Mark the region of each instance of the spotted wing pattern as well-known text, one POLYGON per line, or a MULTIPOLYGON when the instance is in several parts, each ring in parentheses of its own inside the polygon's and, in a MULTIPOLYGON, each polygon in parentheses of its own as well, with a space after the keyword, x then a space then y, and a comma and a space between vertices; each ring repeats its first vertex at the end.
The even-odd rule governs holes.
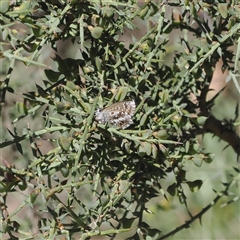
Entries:
POLYGON ((96 121, 101 124, 105 124, 108 123, 114 126, 119 127, 123 129, 127 128, 129 125, 133 123, 132 118, 134 114, 136 106, 134 100, 130 100, 132 101, 123 101, 115 103, 105 108, 101 109, 97 109, 95 116, 96 121))

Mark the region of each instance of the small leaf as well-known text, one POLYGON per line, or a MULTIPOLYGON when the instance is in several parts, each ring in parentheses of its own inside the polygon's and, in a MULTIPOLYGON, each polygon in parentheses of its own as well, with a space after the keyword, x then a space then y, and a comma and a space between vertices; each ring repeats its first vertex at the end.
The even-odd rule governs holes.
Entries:
POLYGON ((50 69, 45 69, 44 72, 48 80, 52 82, 57 82, 59 78, 59 77, 61 74, 60 72, 56 72, 50 69))
POLYGON ((207 163, 211 163, 213 160, 215 156, 214 154, 208 154, 210 155, 202 160, 207 163))
POLYGON ((75 91, 78 87, 78 85, 77 87, 73 81, 67 81, 66 83, 66 87, 67 87, 72 90, 75 91))
POLYGON ((154 144, 152 144, 152 156, 155 160, 157 157, 158 153, 158 149, 156 145, 154 144))
POLYGON ((149 10, 149 8, 147 4, 146 4, 143 9, 139 12, 138 16, 142 19, 144 20, 146 15, 147 15, 147 14, 149 10))
POLYGON ((152 136, 153 134, 153 132, 149 129, 143 133, 142 136, 144 138, 148 138, 152 136))
POLYGON ((190 142, 188 141, 186 141, 185 146, 185 152, 187 153, 189 150, 190 146, 190 142))
POLYGON ((217 4, 219 12, 224 19, 227 18, 228 14, 228 4, 226 3, 219 3, 221 4, 217 4))
POLYGON ((221 58, 222 56, 222 48, 220 47, 217 48, 217 53, 218 53, 221 58))
POLYGON ((30 203, 33 204, 37 198, 38 194, 39 194, 39 190, 35 189, 37 190, 34 190, 30 195, 30 203))
POLYGON ((23 155, 23 152, 22 147, 20 143, 16 143, 16 147, 19 152, 23 155))
POLYGON ((164 104, 166 104, 169 100, 169 93, 168 89, 165 89, 161 94, 161 98, 164 104))
POLYGON ((147 156, 150 156, 152 151, 152 144, 147 142, 144 143, 144 148, 147 156))
POLYGON ((100 27, 95 27, 89 26, 88 28, 90 31, 93 38, 98 39, 101 37, 104 29, 100 27))
POLYGON ((163 140, 167 140, 169 136, 166 130, 160 130, 155 134, 154 135, 158 138, 163 140))
POLYGON ((61 112, 65 110, 66 108, 65 104, 61 102, 57 102, 56 104, 55 102, 56 110, 57 112, 61 112))
POLYGON ((106 6, 101 8, 103 16, 110 17, 112 16, 114 12, 113 8, 108 7, 110 6, 106 6))
POLYGON ((196 180, 192 182, 189 182, 191 181, 186 182, 192 192, 197 192, 201 187, 203 183, 202 180, 196 180))
POLYGON ((142 117, 140 121, 140 126, 146 125, 145 124, 145 123, 147 119, 148 116, 146 112, 142 117))
POLYGON ((68 151, 71 145, 72 141, 72 137, 61 137, 58 141, 59 145, 65 150, 68 151))
POLYGON ((24 18, 28 13, 32 11, 32 9, 30 9, 31 3, 31 1, 23 1, 23 2, 17 10, 17 12, 21 13, 20 14, 19 17, 22 18, 24 18))
POLYGON ((57 182, 59 182, 60 181, 57 175, 55 174, 53 174, 52 177, 53 180, 57 182))
POLYGON ((20 189, 22 191, 26 190, 27 186, 28 187, 26 183, 21 181, 18 183, 19 190, 20 189))
POLYGON ((129 88, 127 87, 120 87, 118 90, 118 91, 115 98, 117 101, 121 101, 124 100, 129 90, 129 88))
POLYGON ((203 126, 208 118, 204 116, 200 116, 200 117, 192 119, 191 120, 198 126, 203 126))
POLYGON ((130 147, 130 143, 127 141, 125 141, 124 146, 125 149, 128 154, 129 154, 131 150, 130 147))
POLYGON ((35 43, 28 43, 27 45, 25 44, 24 43, 23 47, 25 50, 26 51, 31 53, 35 51, 37 49, 38 45, 35 43))
POLYGON ((167 192, 172 196, 175 196, 176 192, 176 183, 174 183, 167 188, 167 192))
POLYGON ((28 112, 28 110, 26 106, 23 102, 16 102, 15 106, 16 106, 17 111, 22 115, 26 115, 28 112))
POLYGON ((95 58, 95 62, 98 72, 100 72, 101 74, 102 70, 102 59, 101 59, 98 57, 95 58))
POLYGON ((202 159, 198 157, 194 157, 193 160, 194 164, 198 167, 201 167, 202 165, 202 161, 203 163, 202 159))
POLYGON ((137 218, 134 217, 130 217, 132 218, 122 218, 121 220, 123 228, 130 228, 135 220, 137 218))
POLYGON ((8 86, 7 89, 8 92, 13 93, 14 93, 14 89, 8 86))
POLYGON ((10 1, 11 0, 3 0, 2 2, 1 0, 0 6, 1 4, 0 11, 2 13, 8 12, 7 11, 9 7, 10 1))
POLYGON ((35 25, 32 29, 33 33, 36 38, 42 37, 44 33, 44 31, 42 27, 35 25))
POLYGON ((138 151, 139 154, 142 158, 145 154, 145 149, 143 144, 140 144, 138 151))
POLYGON ((44 89, 40 86, 37 84, 36 85, 38 93, 41 97, 45 98, 49 95, 48 94, 45 90, 46 89, 44 89))
POLYGON ((60 171, 61 171, 61 172, 64 177, 68 177, 69 173, 69 168, 66 167, 62 167, 60 171))
POLYGON ((232 168, 238 173, 240 173, 240 169, 239 169, 235 167, 232 168))

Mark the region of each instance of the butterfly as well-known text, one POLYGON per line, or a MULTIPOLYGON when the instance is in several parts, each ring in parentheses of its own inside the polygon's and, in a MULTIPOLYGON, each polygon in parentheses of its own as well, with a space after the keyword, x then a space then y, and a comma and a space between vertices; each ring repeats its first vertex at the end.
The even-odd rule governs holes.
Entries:
POLYGON ((102 109, 100 107, 95 113, 95 118, 98 123, 103 124, 109 123, 111 125, 124 129, 131 125, 133 123, 132 119, 132 115, 133 117, 135 111, 136 105, 134 100, 129 101, 124 100, 126 101, 120 101, 102 109))

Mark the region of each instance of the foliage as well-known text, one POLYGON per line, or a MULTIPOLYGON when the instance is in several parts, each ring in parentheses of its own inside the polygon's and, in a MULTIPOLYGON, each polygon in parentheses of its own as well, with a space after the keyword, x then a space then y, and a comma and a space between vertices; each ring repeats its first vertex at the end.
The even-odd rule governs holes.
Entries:
MULTIPOLYGON (((222 59, 222 71, 228 71, 238 90, 239 46, 239 5, 234 2, 213 4, 201 1, 164 1, 156 3, 150 2, 138 4, 133 1, 110 2, 100 1, 3 1, 1 8, 2 41, 1 52, 4 67, 1 72, 7 76, 2 82, 1 111, 6 115, 8 97, 10 93, 18 94, 17 86, 11 85, 11 80, 15 67, 19 61, 25 64, 27 72, 35 65, 38 70, 43 68, 45 74, 41 83, 38 79, 35 86, 29 79, 26 84, 32 89, 22 94, 22 99, 17 101, 15 107, 19 113, 13 112, 11 129, 7 128, 3 129, 4 139, 0 146, 5 149, 10 146, 22 155, 13 159, 9 156, 2 161, 1 171, 2 181, 1 185, 3 222, 2 232, 11 239, 21 238, 52 239, 61 237, 86 239, 95 236, 107 236, 113 239, 118 237, 136 239, 163 239, 190 225, 194 220, 198 219, 224 195, 228 195, 233 183, 237 183, 240 168, 235 168, 234 174, 212 203, 193 217, 188 208, 186 186, 193 192, 198 191, 204 182, 200 179, 189 180, 186 167, 190 162, 195 169, 201 168, 204 163, 209 164, 213 159, 213 152, 206 152, 201 145, 201 133, 210 132, 227 142, 239 156, 239 138, 236 133, 238 107, 232 118, 221 121, 213 115, 212 108, 221 91, 212 99, 206 100, 217 62, 222 59), (161 233, 161 224, 158 229, 150 226, 145 219, 145 213, 152 214, 145 204, 160 196, 164 198, 175 197, 189 212, 190 220, 177 229, 168 228, 169 233, 161 233), (94 112, 99 108, 124 99, 135 99, 137 106, 132 125, 126 131, 109 126, 97 124, 94 120, 94 112), (24 192, 23 203, 10 213, 7 198, 14 192, 24 192), (34 220, 23 224, 16 219, 21 210, 29 208, 34 212, 34 220), (41 61, 48 45, 55 53, 51 63, 49 59, 41 61), (145 35, 138 28, 138 23, 142 19, 146 24, 147 31, 145 35), (63 46, 77 47, 73 58, 63 46), (128 47, 126 31, 131 31, 132 37, 128 47), (170 184, 165 179, 171 175, 174 179, 170 184), (133 37, 137 30, 142 35, 138 38, 133 37), (21 164, 20 168, 14 165, 17 159, 21 164), (232 50, 234 45, 238 45, 236 53, 232 50)), ((239 200, 236 194, 228 203, 239 200)))

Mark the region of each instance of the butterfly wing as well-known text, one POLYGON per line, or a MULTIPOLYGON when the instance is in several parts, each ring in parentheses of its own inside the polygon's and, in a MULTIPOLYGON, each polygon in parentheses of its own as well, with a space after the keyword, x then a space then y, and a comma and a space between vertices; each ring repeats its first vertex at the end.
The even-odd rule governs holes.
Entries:
POLYGON ((98 109, 96 113, 95 118, 99 123, 108 123, 114 126, 115 126, 119 127, 123 129, 127 127, 132 123, 132 119, 131 118, 133 115, 135 111, 136 105, 135 107, 135 103, 132 99, 132 101, 123 101, 115 103, 107 107, 102 110, 98 109))

